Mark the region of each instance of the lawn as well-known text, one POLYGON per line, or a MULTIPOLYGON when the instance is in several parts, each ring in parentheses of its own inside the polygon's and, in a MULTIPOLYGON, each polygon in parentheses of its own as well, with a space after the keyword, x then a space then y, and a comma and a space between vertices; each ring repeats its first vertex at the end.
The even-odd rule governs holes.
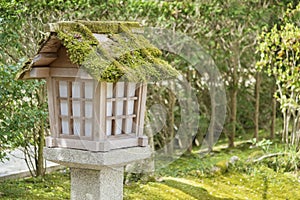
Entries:
MULTIPOLYGON (((253 159, 262 155, 264 148, 250 148, 250 143, 240 142, 236 149, 224 149, 222 145, 217 146, 212 154, 202 156, 196 148, 191 155, 185 155, 172 163, 167 167, 159 169, 155 172, 155 179, 147 182, 143 181, 134 182, 130 182, 124 186, 124 199, 128 200, 132 199, 137 200, 171 200, 176 199, 180 200, 197 199, 205 200, 232 199, 300 199, 300 178, 294 170, 287 170, 293 165, 286 158, 276 157, 271 158, 258 163, 253 163, 253 159), (233 156, 238 156, 240 160, 235 163, 227 165, 227 161, 233 156), (216 166, 218 170, 213 170, 216 166)), ((28 178, 16 180, 12 180, 0 182, 0 199, 26 199, 30 200, 39 199, 53 200, 57 199, 69 199, 70 185, 70 178, 68 170, 62 170, 45 176, 44 178, 28 178)), ((268 152, 272 152, 282 151, 283 146, 269 145, 268 152)))

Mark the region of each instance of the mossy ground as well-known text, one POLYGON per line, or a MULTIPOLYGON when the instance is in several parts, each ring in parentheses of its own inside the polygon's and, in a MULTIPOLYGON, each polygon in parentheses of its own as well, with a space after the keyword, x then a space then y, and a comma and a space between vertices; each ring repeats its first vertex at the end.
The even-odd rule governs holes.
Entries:
POLYGON ((0 199, 3 200, 58 200, 69 199, 70 187, 70 179, 69 172, 65 170, 54 172, 55 173, 48 174, 43 178, 29 178, 13 180, 0 181, 0 199))
MULTIPOLYGON (((252 164, 247 161, 252 156, 260 155, 260 148, 250 148, 250 143, 239 142, 236 149, 225 149, 224 145, 218 145, 213 153, 205 156, 200 156, 198 149, 194 149, 194 152, 190 155, 185 155, 165 168, 158 169, 155 176, 158 181, 150 182, 132 182, 124 186, 124 200, 171 200, 175 199, 182 200, 195 199, 208 200, 233 199, 300 199, 300 180, 294 172, 282 172, 285 170, 276 170, 270 168, 266 163, 252 164), (229 166, 227 170, 217 174, 212 173, 211 170, 218 162, 226 161, 233 156, 237 156, 241 159, 235 165, 229 166)), ((0 199, 69 199, 70 185, 69 172, 62 171, 47 175, 44 179, 30 178, 0 182, 0 199)), ((269 150, 272 152, 281 151, 283 147, 271 145, 269 150)))

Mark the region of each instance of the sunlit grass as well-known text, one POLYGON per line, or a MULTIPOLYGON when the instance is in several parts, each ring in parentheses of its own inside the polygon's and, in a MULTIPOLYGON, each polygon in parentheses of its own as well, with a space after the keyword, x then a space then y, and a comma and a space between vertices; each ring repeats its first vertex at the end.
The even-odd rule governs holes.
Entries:
MULTIPOLYGON (((130 182, 124 186, 124 200, 191 200, 198 199, 202 200, 241 199, 275 199, 300 199, 300 180, 296 173, 291 172, 287 173, 280 170, 271 169, 266 163, 252 164, 248 157, 255 155, 260 155, 261 148, 250 148, 251 144, 248 140, 236 142, 237 148, 231 149, 227 149, 224 144, 218 145, 212 153, 203 155, 199 153, 199 149, 195 148, 192 154, 183 156, 173 162, 169 166, 162 168, 158 168, 154 175, 157 181, 149 182, 130 182), (210 170, 220 162, 228 161, 233 156, 238 156, 240 159, 235 166, 230 166, 224 171, 218 173, 214 173, 210 170)), ((0 200, 14 199, 37 200, 43 199, 48 200, 52 199, 57 200, 70 198, 70 179, 68 171, 59 171, 46 176, 45 178, 30 178, 0 182, 0 200)), ((272 144, 269 150, 271 152, 282 151, 286 148, 284 145, 272 144)))

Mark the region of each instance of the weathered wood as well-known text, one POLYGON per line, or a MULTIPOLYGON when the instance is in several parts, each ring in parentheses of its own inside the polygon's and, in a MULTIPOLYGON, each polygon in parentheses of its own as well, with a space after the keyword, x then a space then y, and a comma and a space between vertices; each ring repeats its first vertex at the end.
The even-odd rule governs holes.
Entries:
POLYGON ((110 140, 109 139, 110 145, 110 149, 115 149, 129 147, 139 146, 138 138, 134 137, 133 138, 129 137, 128 136, 120 139, 116 138, 117 136, 113 137, 115 138, 109 138, 110 140))
POLYGON ((69 119, 68 117, 69 121, 69 135, 73 135, 74 134, 73 125, 73 119, 70 117, 73 116, 73 112, 71 99, 72 95, 72 81, 68 81, 68 85, 67 83, 68 87, 67 88, 68 92, 67 90, 68 96, 68 115, 69 119))
POLYGON ((136 100, 139 98, 137 97, 118 97, 114 98, 107 98, 107 102, 120 101, 132 100, 136 100))
POLYGON ((122 119, 130 118, 134 118, 137 116, 134 114, 130 114, 132 115, 124 115, 112 116, 108 116, 105 118, 109 120, 122 119))
POLYGON ((148 137, 146 136, 140 136, 138 139, 138 146, 144 147, 148 146, 148 137))
POLYGON ((58 50, 61 46, 61 42, 56 36, 52 35, 47 42, 48 43, 46 43, 41 47, 39 52, 41 53, 50 52, 57 52, 58 50))
POLYGON ((100 125, 99 131, 100 137, 99 135, 99 140, 105 140, 107 138, 106 131, 106 120, 107 112, 106 108, 107 100, 106 95, 107 97, 107 92, 106 87, 107 89, 107 83, 105 82, 102 82, 97 84, 100 84, 100 96, 99 103, 100 101, 100 106, 99 110, 95 113, 99 112, 98 117, 99 115, 99 120, 98 124, 100 125))
POLYGON ((85 115, 85 96, 84 98, 85 90, 85 82, 81 82, 80 89, 80 112, 81 110, 80 116, 81 120, 80 118, 80 136, 85 136, 85 123, 84 119, 85 115))
POLYGON ((33 69, 34 67, 35 66, 47 66, 59 57, 58 56, 56 53, 40 53, 36 55, 33 59, 33 69))
POLYGON ((101 105, 100 102, 101 89, 101 85, 99 84, 95 85, 95 86, 93 102, 93 110, 94 108, 93 117, 93 140, 99 140, 100 134, 100 124, 98 123, 100 118, 100 113, 99 113, 101 105))
POLYGON ((53 84, 53 79, 51 78, 47 78, 46 80, 47 88, 48 104, 49 120, 51 136, 57 138, 58 136, 58 131, 57 133, 58 127, 58 122, 57 124, 55 117, 56 119, 57 114, 54 107, 55 103, 54 99, 55 99, 53 84))
POLYGON ((25 72, 22 78, 23 80, 28 79, 33 79, 48 78, 50 73, 48 67, 36 67, 34 68, 30 71, 25 72))
POLYGON ((55 115, 55 119, 57 126, 56 131, 55 129, 57 137, 60 137, 60 134, 62 134, 62 122, 60 118, 58 116, 62 115, 61 114, 60 104, 59 93, 59 81, 56 79, 52 79, 53 81, 54 90, 52 90, 53 92, 54 108, 55 108, 54 111, 55 115))
POLYGON ((140 114, 139 112, 141 103, 142 91, 142 84, 137 84, 136 89, 135 96, 139 97, 138 98, 138 99, 139 100, 135 101, 134 106, 134 113, 138 114, 137 115, 136 118, 133 118, 133 125, 132 130, 133 128, 132 132, 136 133, 136 135, 138 135, 139 127, 139 120, 140 114))
POLYGON ((57 145, 57 147, 68 148, 79 149, 93 151, 109 151, 110 149, 110 144, 107 143, 102 141, 101 142, 88 140, 75 139, 63 138, 56 138, 55 141, 57 145))
POLYGON ((146 106, 147 87, 146 83, 145 85, 144 83, 142 86, 142 90, 141 94, 142 93, 140 102, 139 115, 138 127, 139 127, 138 131, 137 136, 141 136, 143 135, 144 125, 145 112, 146 106))
MULTIPOLYGON (((78 65, 71 62, 71 60, 70 60, 65 47, 63 45, 58 51, 57 53, 58 57, 58 58, 49 65, 52 67, 62 67, 62 66, 66 68, 70 68, 68 67, 74 68, 78 68, 78 65)), ((68 76, 67 73, 66 76, 68 76)))

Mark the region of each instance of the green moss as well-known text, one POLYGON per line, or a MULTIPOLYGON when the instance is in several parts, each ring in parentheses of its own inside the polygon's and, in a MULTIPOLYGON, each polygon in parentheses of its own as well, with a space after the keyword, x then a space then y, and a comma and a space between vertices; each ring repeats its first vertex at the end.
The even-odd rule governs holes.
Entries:
POLYGON ((98 22, 79 21, 75 22, 61 22, 50 25, 50 31, 56 32, 58 37, 67 49, 68 55, 72 62, 81 66, 98 81, 116 82, 120 80, 126 81, 139 82, 156 81, 168 79, 177 76, 178 72, 167 63, 160 58, 162 54, 161 51, 154 46, 141 35, 134 34, 131 30, 133 28, 140 28, 139 24, 135 22, 98 22), (108 33, 107 35, 109 39, 107 42, 100 44, 93 34, 94 33, 108 33))
POLYGON ((96 33, 100 33, 98 34, 105 33, 117 33, 121 32, 120 28, 119 28, 120 26, 127 27, 129 28, 127 28, 130 32, 130 29, 135 28, 141 28, 140 24, 137 22, 118 21, 85 21, 79 20, 75 22, 78 22, 82 24, 88 28, 91 32, 96 33))
POLYGON ((218 162, 217 162, 215 166, 219 168, 221 173, 225 173, 228 169, 229 164, 227 160, 222 160, 218 162))
POLYGON ((78 64, 82 64, 88 55, 92 52, 94 47, 99 44, 98 42, 89 29, 80 23, 70 22, 64 22, 62 23, 57 23, 57 26, 55 27, 57 34, 58 37, 66 48, 70 59, 73 63, 78 64))
POLYGON ((0 181, 0 200, 10 200, 14 199, 25 200, 61 200, 70 198, 70 177, 68 172, 64 171, 56 172, 48 174, 44 177, 34 178, 33 177, 29 178, 13 180, 0 181))

